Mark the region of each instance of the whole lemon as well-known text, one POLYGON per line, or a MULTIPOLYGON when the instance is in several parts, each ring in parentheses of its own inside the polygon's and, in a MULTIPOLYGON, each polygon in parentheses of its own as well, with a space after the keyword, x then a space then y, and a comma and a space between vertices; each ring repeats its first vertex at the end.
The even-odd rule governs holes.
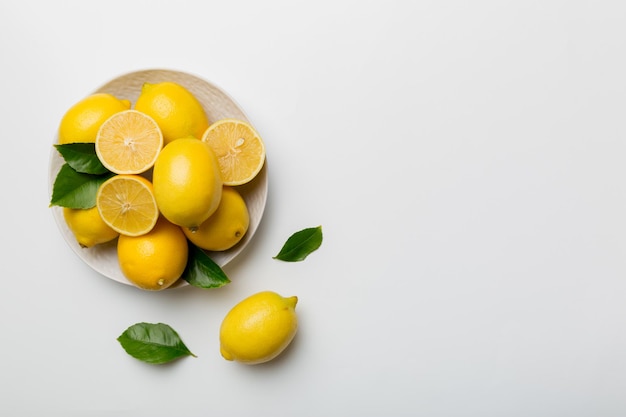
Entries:
POLYGON ((297 296, 285 297, 271 291, 264 291, 255 294, 245 299, 233 307, 224 318, 220 330, 220 348, 221 354, 225 359, 252 365, 270 361, 279 355, 292 341, 297 331, 298 323, 295 308, 298 300, 297 296))
POLYGON ((140 94, 135 104, 135 109, 152 117, 157 123, 162 131, 165 144, 179 138, 191 135, 197 138, 201 138, 209 123, 206 113, 198 100, 188 89, 177 83, 176 82, 144 83, 140 94))
POLYGON ((244 199, 238 191, 232 187, 224 186, 222 192, 221 200, 217 209, 207 220, 202 223, 196 231, 192 231, 186 228, 183 230, 188 239, 197 246, 203 249, 214 251, 223 251, 231 248, 241 240, 248 230, 249 222, 249 215, 246 203, 244 199))
POLYGON ((187 137, 175 140, 166 145, 159 154, 156 160, 153 171, 153 186, 155 198, 160 211, 170 222, 185 228, 195 230, 216 211, 222 196, 222 182, 217 159, 209 145, 193 137, 187 137))
POLYGON ((85 209, 79 209, 63 208, 63 212, 64 218, 70 230, 72 231, 81 247, 91 247, 99 244, 108 242, 118 237, 119 233, 114 230, 105 223, 99 213, 98 208, 94 206, 93 208, 85 209))
POLYGON ((117 246, 117 251, 120 268, 127 279, 141 289, 150 290, 162 290, 174 284, 181 276, 186 266, 188 257, 188 250, 187 241, 181 229, 161 216, 155 226, 150 232, 140 236, 132 236, 120 235, 117 246))
POLYGON ((100 127, 110 116, 121 111, 130 109, 131 104, 129 100, 121 100, 110 94, 104 93, 96 93, 85 98, 74 104, 64 115, 61 120, 58 132, 58 140, 59 144, 79 142, 94 142, 98 131, 100 127))

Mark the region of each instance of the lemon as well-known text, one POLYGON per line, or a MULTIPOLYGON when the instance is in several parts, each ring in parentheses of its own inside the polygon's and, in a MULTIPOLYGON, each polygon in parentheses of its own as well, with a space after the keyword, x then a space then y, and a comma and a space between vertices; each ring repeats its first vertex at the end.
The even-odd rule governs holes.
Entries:
POLYGON ((149 232, 155 225, 160 215, 153 191, 153 187, 149 180, 139 175, 126 174, 112 176, 100 186, 96 195, 96 206, 104 222, 112 228, 121 234, 131 236, 138 236, 149 232))
POLYGON ((263 167, 266 156, 264 142, 254 128, 247 122, 235 119, 224 119, 211 124, 207 130, 203 133, 202 140, 210 145, 218 158, 222 178, 225 185, 242 185, 253 180, 263 167))
POLYGON ((135 104, 135 109, 153 117, 162 130, 165 143, 166 144, 178 138, 189 136, 200 138, 209 125, 208 118, 201 104, 193 94, 185 87, 177 83, 168 81, 157 83, 144 83, 140 94, 135 104))
POLYGON ((271 291, 264 291, 255 294, 245 299, 233 307, 224 318, 220 328, 220 350, 223 357, 227 360, 232 360, 247 364, 258 364, 274 359, 290 344, 297 331, 298 323, 295 308, 298 300, 297 296, 285 297, 271 291))
POLYGON ((87 209, 78 209, 64 208, 63 211, 64 218, 70 230, 72 231, 81 247, 88 248, 99 244, 108 242, 116 238, 119 234, 104 222, 99 213, 97 207, 87 209))
POLYGON ((120 235, 117 246, 118 261, 124 276, 132 283, 142 289, 156 291, 166 289, 177 281, 183 273, 186 266, 188 255, 187 241, 181 229, 164 218, 160 217, 153 229, 149 233, 139 236, 130 236, 120 235))
POLYGON ((126 110, 114 114, 103 123, 97 133, 95 144, 96 154, 103 165, 109 170, 118 174, 139 174, 145 172, 153 166, 163 145, 163 137, 160 129, 155 121, 149 116, 135 110, 126 110))
POLYGON ((205 143, 193 137, 187 137, 174 140, 164 147, 157 158, 153 171, 153 177, 154 195, 160 211, 170 222, 185 228, 196 229, 217 210, 222 194, 222 183, 216 158, 210 147, 205 143))
POLYGON ((121 100, 110 94, 104 93, 97 93, 87 97, 74 104, 64 115, 61 120, 58 132, 58 143, 63 144, 77 142, 95 142, 96 136, 100 127, 110 116, 121 111, 129 109, 131 105, 130 101, 126 100, 121 100))
POLYGON ((223 251, 231 248, 237 244, 247 232, 249 224, 249 215, 246 203, 240 193, 232 187, 224 186, 222 192, 221 200, 217 209, 195 232, 188 229, 183 229, 184 233, 190 241, 200 248, 212 251, 223 251))

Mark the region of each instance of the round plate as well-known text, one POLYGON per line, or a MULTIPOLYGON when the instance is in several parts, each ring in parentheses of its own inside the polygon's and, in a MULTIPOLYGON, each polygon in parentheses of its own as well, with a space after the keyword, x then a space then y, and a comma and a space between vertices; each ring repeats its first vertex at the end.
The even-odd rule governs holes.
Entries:
MULTIPOLYGON (((156 69, 133 72, 116 78, 97 89, 94 93, 101 92, 109 93, 121 99, 128 99, 134 104, 140 93, 143 82, 155 83, 165 81, 173 81, 187 88, 201 103, 211 123, 226 118, 233 118, 250 122, 240 107, 221 89, 207 81, 183 72, 156 69)), ((51 208, 55 220, 64 238, 76 254, 87 264, 102 275, 124 284, 133 285, 124 276, 118 264, 116 249, 116 240, 89 248, 81 248, 64 220, 62 207, 55 206, 51 208)), ((221 268, 240 254, 255 234, 262 217, 266 202, 268 187, 266 166, 257 175, 250 183, 236 187, 246 201, 250 217, 249 229, 244 237, 235 247, 223 252, 206 252, 221 268)), ((55 179, 64 161, 56 149, 52 147, 49 166, 49 192, 51 197, 55 179)), ((188 285, 182 278, 170 288, 188 285)), ((58 133, 52 143, 58 143, 58 133)))

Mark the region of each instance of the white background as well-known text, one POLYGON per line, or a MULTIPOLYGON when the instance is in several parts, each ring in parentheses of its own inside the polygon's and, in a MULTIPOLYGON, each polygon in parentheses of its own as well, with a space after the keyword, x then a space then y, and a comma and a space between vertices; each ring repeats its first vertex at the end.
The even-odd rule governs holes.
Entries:
POLYGON ((0 414, 8 416, 527 416, 626 416, 626 123, 626 3, 619 1, 494 0, 460 1, 319 1, 299 4, 289 1, 3 1, 0 5, 0 73, 2 261, 0 265, 0 414), (217 84, 237 100, 267 143, 270 192, 261 228, 240 258, 225 268, 233 283, 216 291, 204 291, 190 287, 158 293, 144 292, 105 278, 88 268, 63 240, 48 207, 48 160, 59 120, 69 106, 104 83, 124 73, 154 67, 190 72, 217 84), (224 315, 239 299, 264 289, 299 297, 300 330, 290 349, 270 364, 252 367, 224 361, 218 351, 218 328, 224 315), (185 358, 166 366, 150 366, 128 356, 115 339, 126 327, 138 321, 165 322, 174 327, 198 358, 185 358), (324 245, 302 263, 283 263, 272 259, 292 231, 322 224, 324 245))

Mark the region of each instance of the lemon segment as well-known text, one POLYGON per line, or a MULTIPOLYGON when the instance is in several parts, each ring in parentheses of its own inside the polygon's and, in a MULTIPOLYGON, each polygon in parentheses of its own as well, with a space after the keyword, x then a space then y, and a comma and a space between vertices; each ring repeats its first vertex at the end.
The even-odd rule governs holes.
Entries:
POLYGON ((98 131, 95 143, 96 154, 104 166, 109 170, 118 174, 139 174, 148 170, 153 166, 160 151, 163 146, 163 136, 158 125, 150 116, 135 110, 126 110, 115 114, 105 121, 98 131))
POLYGON ((297 296, 285 297, 271 291, 264 291, 255 294, 241 301, 230 310, 223 320, 220 329, 220 352, 225 359, 251 365, 267 362, 275 358, 282 353, 292 341, 297 331, 298 323, 295 308, 298 301, 297 296))
POLYGON ((104 222, 122 235, 137 236, 147 233, 155 226, 159 216, 159 211, 154 196, 152 184, 145 178, 138 175, 127 175, 123 174, 113 176, 101 185, 96 195, 96 205, 104 222))
POLYGON ((224 184, 233 186, 245 184, 253 180, 263 167, 265 159, 265 147, 264 142, 252 126, 244 121, 235 119, 223 119, 211 124, 201 137, 214 151, 218 159, 221 173, 224 184))

